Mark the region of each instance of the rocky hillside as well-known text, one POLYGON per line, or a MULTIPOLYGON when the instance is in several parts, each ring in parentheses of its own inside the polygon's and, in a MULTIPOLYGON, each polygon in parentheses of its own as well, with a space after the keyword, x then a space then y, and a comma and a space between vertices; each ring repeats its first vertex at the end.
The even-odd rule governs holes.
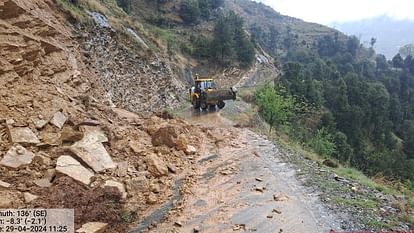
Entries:
POLYGON ((166 200, 173 191, 175 181, 187 176, 191 170, 192 158, 197 155, 199 138, 208 138, 199 135, 205 133, 181 120, 156 117, 147 118, 116 107, 116 105, 138 111, 154 111, 177 101, 168 91, 176 88, 175 84, 166 80, 171 78, 168 66, 154 57, 154 61, 149 63, 129 53, 122 44, 113 41, 116 36, 111 29, 102 27, 85 29, 79 37, 66 22, 66 16, 51 0, 0 0, 0 204, 0 208, 74 208, 76 229, 89 222, 103 222, 98 226, 106 228, 106 232, 126 232, 147 212, 166 200), (138 99, 136 92, 146 96, 138 99))
POLYGON ((282 15, 270 7, 258 2, 247 0, 239 0, 235 1, 226 1, 226 8, 233 10, 242 16, 247 22, 249 32, 254 36, 258 43, 264 48, 267 53, 279 58, 285 56, 290 49, 298 48, 305 49, 315 49, 317 44, 318 40, 327 35, 333 36, 336 35, 339 39, 344 40, 347 38, 344 34, 336 30, 320 24, 306 22, 302 20, 288 16, 282 15))

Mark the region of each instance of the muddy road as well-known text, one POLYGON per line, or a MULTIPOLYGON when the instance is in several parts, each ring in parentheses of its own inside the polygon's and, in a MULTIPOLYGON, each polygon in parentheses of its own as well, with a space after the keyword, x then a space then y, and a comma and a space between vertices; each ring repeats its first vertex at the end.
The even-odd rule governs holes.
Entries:
POLYGON ((196 176, 189 195, 184 195, 184 205, 181 212, 176 216, 171 216, 168 221, 157 225, 151 232, 251 232, 287 232, 291 233, 300 232, 327 232, 331 229, 339 229, 339 224, 335 219, 322 205, 315 194, 308 192, 295 177, 295 170, 290 165, 285 163, 283 157, 288 155, 272 142, 246 128, 235 128, 233 122, 221 116, 220 112, 198 113, 188 110, 184 118, 190 122, 205 128, 215 140, 205 140, 201 148, 200 155, 197 159, 197 167, 196 176))

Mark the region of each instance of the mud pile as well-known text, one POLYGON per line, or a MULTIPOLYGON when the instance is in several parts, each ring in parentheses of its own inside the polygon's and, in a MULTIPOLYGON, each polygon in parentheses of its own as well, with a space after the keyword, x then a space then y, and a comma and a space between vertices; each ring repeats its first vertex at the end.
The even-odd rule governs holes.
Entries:
MULTIPOLYGON (((167 199, 172 192, 171 188, 175 180, 191 171, 192 159, 197 155, 199 139, 203 133, 196 128, 183 121, 175 119, 166 119, 155 116, 146 118, 113 106, 107 95, 108 89, 108 80, 102 80, 101 73, 90 68, 83 61, 87 60, 82 53, 79 43, 72 37, 71 29, 65 23, 63 16, 57 9, 53 1, 43 0, 0 0, 0 208, 74 208, 76 229, 89 222, 99 222, 108 223, 106 232, 125 232, 152 209, 167 199)), ((140 101, 153 101, 148 99, 136 100, 121 102, 136 110, 141 108, 140 101)), ((119 79, 114 83, 126 86, 120 82, 131 82, 127 79, 119 79)), ((115 97, 114 101, 119 102, 123 97, 115 97)), ((139 61, 134 67, 142 67, 139 61)), ((122 93, 120 89, 113 93, 122 93)), ((153 94, 152 89, 148 95, 153 94)))

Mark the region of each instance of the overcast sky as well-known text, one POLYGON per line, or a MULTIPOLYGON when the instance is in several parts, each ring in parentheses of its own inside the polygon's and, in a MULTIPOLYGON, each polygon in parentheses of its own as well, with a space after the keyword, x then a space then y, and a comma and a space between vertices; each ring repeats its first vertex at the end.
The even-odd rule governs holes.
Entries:
POLYGON ((371 18, 378 16, 386 15, 392 18, 399 19, 414 19, 414 0, 256 0, 272 7, 277 11, 283 14, 302 19, 306 21, 319 23, 327 25, 337 22, 343 22, 371 18))

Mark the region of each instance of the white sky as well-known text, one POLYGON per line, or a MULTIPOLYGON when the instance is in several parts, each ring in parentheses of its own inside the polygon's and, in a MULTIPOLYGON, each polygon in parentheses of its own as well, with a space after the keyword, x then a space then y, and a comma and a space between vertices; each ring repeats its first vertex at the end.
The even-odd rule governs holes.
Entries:
POLYGON ((256 0, 272 7, 277 11, 283 14, 302 19, 306 21, 324 24, 331 24, 334 22, 343 22, 371 18, 378 16, 386 15, 395 19, 414 19, 414 0, 256 0))

